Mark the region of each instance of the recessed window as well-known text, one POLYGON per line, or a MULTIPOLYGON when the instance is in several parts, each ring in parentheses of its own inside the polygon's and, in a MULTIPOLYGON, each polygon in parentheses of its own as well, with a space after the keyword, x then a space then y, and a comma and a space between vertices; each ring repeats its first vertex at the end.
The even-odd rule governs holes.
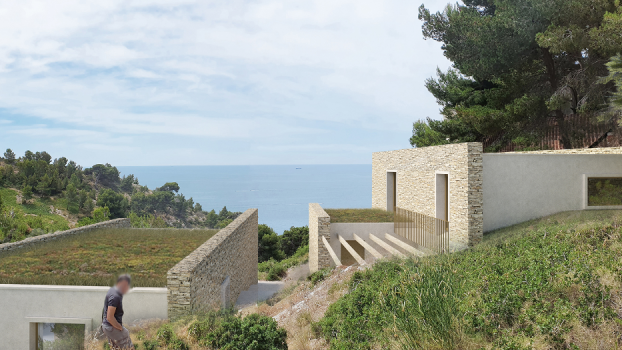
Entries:
POLYGON ((588 200, 588 206, 622 206, 622 177, 592 177, 587 180, 588 200))
POLYGON ((37 350, 85 350, 85 324, 79 324, 47 323, 37 323, 37 350))

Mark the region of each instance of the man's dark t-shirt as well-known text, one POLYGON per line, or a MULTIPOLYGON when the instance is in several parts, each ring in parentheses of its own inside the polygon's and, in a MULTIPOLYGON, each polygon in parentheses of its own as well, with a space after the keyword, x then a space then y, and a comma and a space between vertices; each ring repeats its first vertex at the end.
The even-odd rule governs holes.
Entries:
POLYGON ((103 322, 105 325, 112 326, 107 319, 108 306, 116 307, 114 317, 118 323, 122 325, 122 317, 124 313, 123 309, 122 304, 123 295, 114 287, 113 287, 107 292, 104 305, 103 322))

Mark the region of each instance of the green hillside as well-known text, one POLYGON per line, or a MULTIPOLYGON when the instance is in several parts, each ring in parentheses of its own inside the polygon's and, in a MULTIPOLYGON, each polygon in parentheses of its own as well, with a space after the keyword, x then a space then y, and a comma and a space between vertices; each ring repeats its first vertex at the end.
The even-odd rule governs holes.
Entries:
POLYGON ((615 349, 621 347, 622 323, 622 257, 622 211, 582 211, 563 213, 500 230, 485 236, 484 242, 473 249, 455 254, 406 261, 396 260, 377 263, 373 268, 356 273, 350 283, 350 293, 331 306, 316 328, 330 343, 332 349, 367 349, 386 348, 390 345, 407 349, 615 349))
POLYGON ((27 203, 17 204, 17 198, 20 192, 14 189, 4 188, 0 187, 0 197, 3 204, 0 207, 0 215, 1 213, 1 207, 5 208, 5 214, 0 216, 0 227, 5 227, 9 230, 4 230, 0 229, 0 243, 9 240, 15 241, 23 239, 27 236, 33 236, 58 231, 70 229, 70 222, 67 217, 56 213, 52 213, 51 207, 55 208, 61 205, 57 200, 50 198, 33 198, 27 203), (11 237, 8 237, 8 233, 13 231, 11 237))
POLYGON ((11 149, 7 149, 0 159, 0 243, 19 241, 32 236, 91 224, 114 218, 130 218, 134 227, 151 228, 173 227, 182 228, 223 228, 241 213, 228 211, 225 206, 218 214, 215 210, 204 211, 200 203, 195 203, 192 197, 186 198, 180 191, 180 186, 175 182, 168 182, 153 190, 141 185, 134 175, 122 176, 117 168, 109 164, 96 164, 89 168, 85 168, 64 157, 54 158, 47 152, 35 152, 27 151, 19 158, 11 149))

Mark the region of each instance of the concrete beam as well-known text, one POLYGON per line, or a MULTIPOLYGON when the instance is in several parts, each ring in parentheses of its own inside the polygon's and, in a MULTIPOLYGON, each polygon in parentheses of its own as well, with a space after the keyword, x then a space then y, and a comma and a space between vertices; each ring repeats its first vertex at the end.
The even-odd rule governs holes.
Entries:
POLYGON ((382 239, 378 237, 373 234, 369 234, 369 238, 384 249, 388 251, 390 254, 403 258, 407 257, 406 256, 390 245, 382 240, 382 239))
POLYGON ((393 243, 403 249, 418 257, 422 257, 426 255, 425 254, 419 250, 395 237, 394 237, 387 233, 385 233, 385 238, 389 241, 393 243))
POLYGON ((383 255, 380 253, 370 245, 364 240, 357 235, 355 234, 353 234, 353 236, 358 243, 362 246, 374 256, 377 258, 383 258, 383 255))
POLYGON ((359 264, 360 265, 365 265, 365 261, 364 260, 347 242, 343 237, 339 235, 338 238, 341 243, 355 259, 359 264))
POLYGON ((336 266, 340 266, 342 265, 341 262, 331 247, 327 240, 324 236, 322 236, 322 240, 325 247, 328 251, 336 266))

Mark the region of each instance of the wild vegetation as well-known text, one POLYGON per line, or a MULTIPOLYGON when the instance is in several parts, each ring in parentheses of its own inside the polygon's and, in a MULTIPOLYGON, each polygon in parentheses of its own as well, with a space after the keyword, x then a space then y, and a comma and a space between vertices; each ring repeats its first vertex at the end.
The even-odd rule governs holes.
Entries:
POLYGON ((394 217, 393 212, 380 209, 325 209, 326 213, 330 216, 331 223, 371 223, 394 222, 394 217))
POLYGON ((539 148, 538 142, 547 131, 551 118, 558 125, 563 148, 584 147, 582 140, 591 124, 620 119, 620 53, 622 49, 622 8, 619 0, 463 0, 459 3, 447 5, 444 11, 433 13, 422 5, 418 17, 423 21, 423 37, 440 42, 445 55, 453 64, 447 72, 438 71, 437 78, 427 79, 426 86, 439 102, 444 120, 426 119, 414 123, 411 144, 418 147, 472 141, 487 142, 488 151, 496 151, 511 142, 523 149, 539 148), (590 123, 576 128, 568 121, 575 117, 584 117, 590 123))
MULTIPOLYGON (((138 350, 155 350, 159 349, 178 350, 186 350, 190 349, 199 350, 221 349, 235 350, 240 349, 263 350, 287 350, 287 334, 285 330, 279 327, 272 318, 256 314, 252 314, 243 318, 237 315, 231 309, 218 312, 212 312, 205 315, 197 315, 170 322, 155 322, 142 327, 130 327, 132 340, 138 350)), ((87 345, 86 350, 99 350, 108 346, 101 341, 92 341, 87 345)))
POLYGON ((258 231, 259 280, 270 280, 274 281, 279 280, 286 275, 287 270, 292 267, 300 265, 308 261, 309 247, 309 230, 307 226, 303 227, 292 227, 281 235, 277 235, 272 228, 266 225, 260 224, 258 231))
POLYGON ((168 270, 215 234, 216 230, 195 229, 191 230, 163 229, 142 230, 138 229, 103 229, 84 234, 72 236, 51 241, 29 248, 25 248, 0 255, 0 284, 82 285, 105 286, 112 285, 119 274, 128 273, 132 274, 132 282, 134 287, 166 287, 166 274, 168 270))
POLYGON ((98 164, 86 169, 64 157, 54 159, 46 152, 25 152, 24 156, 18 157, 11 149, 7 149, 0 161, 0 234, 0 243, 20 240, 30 236, 66 229, 75 226, 82 226, 110 219, 130 217, 135 227, 223 228, 241 213, 231 212, 225 207, 218 213, 214 210, 204 212, 201 205, 179 193, 180 188, 177 183, 171 182, 153 190, 141 185, 135 175, 121 176, 118 169, 110 164, 98 164))
POLYGON ((372 349, 392 346, 407 349, 613 349, 622 346, 622 262, 619 258, 622 248, 622 211, 580 211, 559 214, 500 230, 485 236, 482 244, 463 252, 414 260, 394 260, 378 262, 370 269, 356 273, 349 284, 349 293, 330 307, 325 316, 315 327, 330 343, 331 349, 372 349))
POLYGON ((36 201, 32 201, 22 204, 18 204, 16 200, 19 193, 15 190, 4 188, 0 188, 0 244, 10 240, 15 241, 34 236, 56 231, 60 231, 69 229, 69 221, 64 217, 49 209, 54 203, 51 199, 43 198, 36 201))

